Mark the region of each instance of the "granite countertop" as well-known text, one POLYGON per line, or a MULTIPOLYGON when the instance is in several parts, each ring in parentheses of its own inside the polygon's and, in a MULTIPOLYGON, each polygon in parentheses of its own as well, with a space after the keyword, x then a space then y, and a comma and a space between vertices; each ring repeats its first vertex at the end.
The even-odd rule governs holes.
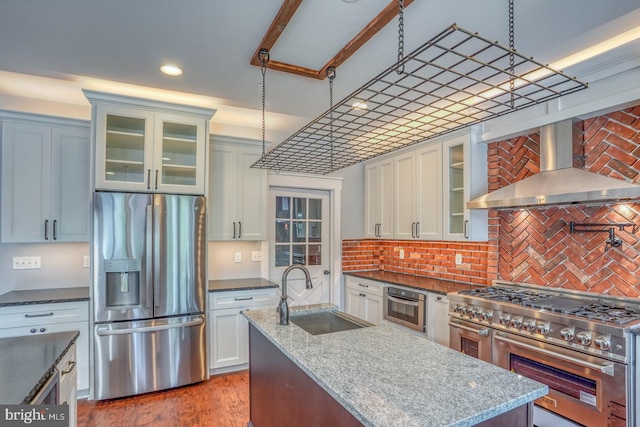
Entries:
POLYGON ((79 331, 34 335, 0 339, 0 392, 0 404, 28 404, 52 374, 56 366, 79 336, 79 331))
MULTIPOLYGON (((291 322, 288 326, 280 326, 274 310, 252 310, 244 312, 244 316, 280 350, 362 423, 367 426, 471 426, 528 403, 548 393, 547 386, 503 369, 388 325, 384 325, 313 336, 291 322)), ((335 309, 334 305, 322 304, 314 306, 291 306, 291 314, 311 308, 315 311, 335 309)))
POLYGON ((245 279, 236 279, 214 280, 210 280, 208 283, 208 288, 209 292, 233 291, 236 290, 251 290, 267 288, 278 288, 279 285, 266 279, 258 278, 247 278, 245 279))
POLYGON ((440 294, 446 294, 450 292, 457 292, 462 290, 466 290, 484 287, 485 286, 451 281, 441 279, 390 272, 375 270, 377 271, 347 271, 342 274, 356 277, 379 281, 440 294))
POLYGON ((35 304, 58 303, 80 301, 89 301, 89 287, 75 287, 71 288, 63 288, 13 291, 0 295, 0 307, 35 304))

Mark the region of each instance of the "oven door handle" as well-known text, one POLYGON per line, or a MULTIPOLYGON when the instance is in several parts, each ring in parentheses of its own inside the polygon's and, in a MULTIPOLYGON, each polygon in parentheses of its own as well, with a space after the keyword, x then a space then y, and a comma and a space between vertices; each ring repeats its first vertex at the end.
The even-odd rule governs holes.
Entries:
POLYGON ((593 363, 570 356, 558 353, 541 348, 516 340, 511 339, 502 335, 505 333, 498 332, 495 337, 496 340, 501 341, 534 351, 573 363, 592 369, 599 371, 610 376, 614 376, 614 367, 613 363, 609 362, 598 364, 593 363))
POLYGON ((387 299, 391 301, 396 302, 400 304, 404 304, 406 305, 418 307, 419 306, 419 302, 405 299, 398 298, 388 295, 387 294, 387 299))
POLYGON ((461 329, 471 332, 476 333, 480 336, 484 337, 488 336, 490 332, 488 328, 480 329, 476 329, 452 322, 450 322, 448 326, 461 329))

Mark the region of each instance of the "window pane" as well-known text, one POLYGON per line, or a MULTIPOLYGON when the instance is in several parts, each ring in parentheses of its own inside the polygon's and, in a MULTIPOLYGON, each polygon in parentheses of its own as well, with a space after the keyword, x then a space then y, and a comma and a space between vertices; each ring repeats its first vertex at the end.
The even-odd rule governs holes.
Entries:
POLYGON ((292 245, 292 264, 306 264, 306 245, 292 245))
POLYGON ((309 199, 309 219, 318 219, 318 220, 322 219, 322 200, 320 199, 309 199))
POLYGON ((276 199, 276 218, 291 218, 290 201, 290 197, 285 197, 278 196, 276 199))
POLYGON ((305 219, 307 218, 306 213, 306 198, 293 198, 293 205, 294 203, 293 212, 293 218, 296 219, 305 219))
POLYGON ((290 221, 276 220, 276 235, 275 237, 276 243, 286 243, 290 242, 290 221))
POLYGON ((281 267, 290 265, 290 245, 276 245, 275 248, 276 252, 275 257, 275 267, 281 267))
POLYGON ((321 255, 321 245, 309 245, 308 248, 309 255, 308 258, 308 265, 320 265, 322 264, 321 255))
POLYGON ((310 221, 308 226, 309 228, 308 233, 309 231, 309 242, 321 242, 321 229, 322 223, 318 221, 318 222, 314 221, 310 221))
POLYGON ((293 231, 294 229, 293 238, 293 242, 306 242, 306 222, 302 221, 293 221, 293 231))

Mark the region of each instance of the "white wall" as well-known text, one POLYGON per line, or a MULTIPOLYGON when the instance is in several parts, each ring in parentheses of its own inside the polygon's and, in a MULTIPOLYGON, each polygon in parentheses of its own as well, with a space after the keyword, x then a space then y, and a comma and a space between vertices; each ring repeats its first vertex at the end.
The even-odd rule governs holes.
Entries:
POLYGON ((9 244, 0 244, 0 294, 15 290, 45 289, 73 287, 85 287, 90 285, 90 268, 83 268, 83 257, 89 254, 89 243, 9 244), (41 268, 36 270, 12 270, 12 260, 13 256, 41 256, 41 268))
POLYGON ((347 168, 339 170, 328 176, 343 178, 342 184, 341 203, 341 239, 356 239, 363 238, 364 234, 363 224, 364 200, 364 178, 363 173, 364 167, 362 163, 358 163, 347 168))
POLYGON ((268 253, 262 252, 263 257, 263 262, 250 261, 252 251, 262 251, 262 241, 256 241, 242 242, 209 242, 208 249, 208 280, 232 279, 236 279, 258 277, 263 277, 261 269, 262 263, 264 262, 268 263, 268 253), (242 260, 239 264, 235 262, 235 253, 240 251, 242 260))

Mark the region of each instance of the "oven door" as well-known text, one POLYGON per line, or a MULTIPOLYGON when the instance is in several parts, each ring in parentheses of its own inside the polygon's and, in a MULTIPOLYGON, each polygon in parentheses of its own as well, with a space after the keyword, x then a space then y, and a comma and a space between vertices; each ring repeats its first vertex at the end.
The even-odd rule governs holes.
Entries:
POLYGON ((418 298, 405 298, 401 296, 389 294, 389 288, 385 288, 384 299, 384 305, 383 316, 385 320, 402 325, 420 332, 425 332, 425 304, 424 295, 418 295, 418 298))
POLYGON ((450 332, 450 348, 479 359, 491 364, 491 357, 493 329, 489 328, 485 326, 455 318, 450 318, 449 322, 450 332))
POLYGON ((536 404, 575 422, 588 426, 626 426, 627 415, 626 406, 626 365, 610 361, 553 345, 504 332, 496 332, 492 352, 494 364, 545 384, 549 386, 549 394, 537 400, 536 404))

